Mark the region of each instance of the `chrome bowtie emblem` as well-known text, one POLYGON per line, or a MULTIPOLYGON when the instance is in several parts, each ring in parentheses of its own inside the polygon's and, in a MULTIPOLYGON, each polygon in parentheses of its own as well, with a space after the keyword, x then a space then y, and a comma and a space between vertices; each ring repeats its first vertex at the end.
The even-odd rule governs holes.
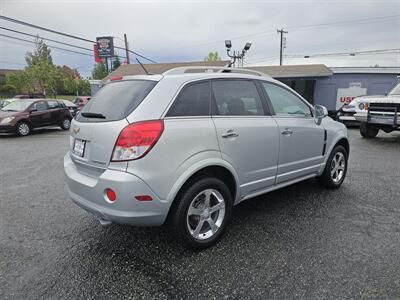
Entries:
POLYGON ((79 127, 75 127, 74 129, 73 127, 73 131, 75 134, 79 133, 80 129, 79 127))

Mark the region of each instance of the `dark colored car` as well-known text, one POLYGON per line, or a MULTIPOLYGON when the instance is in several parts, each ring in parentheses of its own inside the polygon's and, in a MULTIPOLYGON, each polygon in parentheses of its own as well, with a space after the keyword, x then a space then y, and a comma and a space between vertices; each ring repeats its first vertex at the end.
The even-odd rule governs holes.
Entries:
POLYGON ((21 95, 16 95, 12 98, 19 99, 36 99, 43 98, 43 95, 41 94, 19 94, 21 95))
POLYGON ((78 96, 74 99, 73 103, 78 106, 78 110, 80 111, 89 101, 92 98, 89 96, 78 96))
POLYGON ((58 125, 64 130, 68 130, 70 128, 72 117, 69 110, 62 101, 42 99, 19 99, 2 108, 0 111, 0 133, 7 133, 16 134, 20 136, 24 136, 29 135, 34 128, 58 125))
POLYGON ((73 117, 77 114, 78 110, 78 106, 72 102, 68 100, 60 100, 58 101, 62 101, 69 110, 71 114, 73 117))

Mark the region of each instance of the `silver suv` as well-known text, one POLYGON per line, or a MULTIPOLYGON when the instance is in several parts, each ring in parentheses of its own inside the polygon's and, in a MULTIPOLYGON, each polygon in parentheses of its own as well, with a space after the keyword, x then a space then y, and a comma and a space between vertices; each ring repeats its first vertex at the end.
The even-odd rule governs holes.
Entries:
POLYGON ((321 106, 312 107, 299 95, 285 85, 261 73, 236 69, 190 67, 173 69, 161 75, 132 76, 113 78, 99 91, 74 119, 71 126, 70 149, 63 160, 69 195, 76 204, 96 216, 102 225, 120 223, 138 226, 156 226, 169 223, 183 244, 192 248, 203 249, 215 243, 222 235, 230 218, 233 206, 247 199, 314 177, 327 188, 338 188, 346 176, 349 147, 346 126, 327 117, 327 110, 321 106))

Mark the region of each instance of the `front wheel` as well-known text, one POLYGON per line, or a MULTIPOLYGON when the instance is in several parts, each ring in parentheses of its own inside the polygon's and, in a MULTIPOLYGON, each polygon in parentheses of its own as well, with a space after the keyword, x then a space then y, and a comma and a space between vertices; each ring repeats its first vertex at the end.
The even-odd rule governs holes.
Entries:
POLYGON ((18 136, 26 136, 30 134, 31 133, 31 129, 30 125, 26 122, 25 121, 21 121, 17 126, 16 128, 16 132, 18 136))
POLYGON ((60 123, 60 127, 64 130, 69 130, 71 125, 71 121, 70 120, 66 118, 67 119, 65 119, 60 123))
POLYGON ((379 131, 380 130, 376 128, 372 128, 368 123, 364 122, 363 121, 360 125, 360 133, 362 137, 367 138, 375 138, 377 135, 379 131))
POLYGON ((332 189, 340 187, 344 180, 347 173, 348 158, 348 154, 345 148, 341 145, 337 145, 332 151, 328 159, 323 172, 321 176, 317 177, 320 184, 327 188, 332 189))
POLYGON ((178 238, 186 247, 198 250, 204 249, 216 243, 221 237, 230 218, 232 209, 232 196, 230 191, 224 182, 216 178, 212 178, 202 177, 192 185, 187 187, 176 201, 179 203, 174 210, 172 216, 172 222, 174 231, 178 238))

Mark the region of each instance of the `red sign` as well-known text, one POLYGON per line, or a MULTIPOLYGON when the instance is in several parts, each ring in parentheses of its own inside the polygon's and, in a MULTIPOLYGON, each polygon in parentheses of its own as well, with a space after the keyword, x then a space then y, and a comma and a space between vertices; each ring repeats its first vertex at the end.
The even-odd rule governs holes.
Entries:
POLYGON ((93 44, 94 56, 96 64, 97 63, 103 62, 103 59, 99 57, 98 51, 97 44, 93 44))
POLYGON ((342 96, 344 97, 340 97, 339 100, 341 103, 349 103, 356 97, 348 97, 342 96))

